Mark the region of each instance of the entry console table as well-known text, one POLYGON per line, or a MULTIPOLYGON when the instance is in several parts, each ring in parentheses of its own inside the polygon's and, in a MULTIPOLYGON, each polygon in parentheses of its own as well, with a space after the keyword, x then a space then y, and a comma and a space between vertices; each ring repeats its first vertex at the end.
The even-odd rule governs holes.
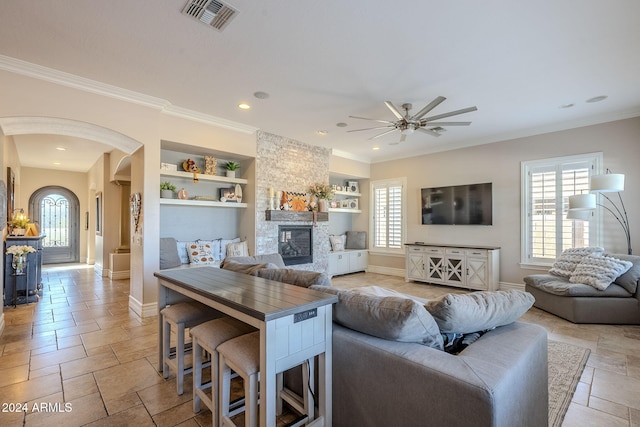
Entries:
MULTIPOLYGON (((211 267, 199 267, 190 269, 166 270, 154 274, 159 279, 158 298, 158 310, 170 304, 190 299, 196 300, 259 329, 260 333, 260 426, 276 426, 276 375, 300 364, 309 359, 319 355, 318 372, 318 417, 307 426, 332 426, 331 403, 332 383, 331 378, 332 304, 337 301, 337 296, 275 281, 267 280, 249 275, 211 267)), ((162 345, 159 341, 158 356, 158 367, 162 370, 162 345)), ((162 320, 159 319, 159 336, 162 336, 162 320)))
POLYGON ((486 290, 493 291, 499 289, 499 247, 454 246, 417 243, 407 243, 406 248, 406 282, 411 280, 478 290, 486 290))

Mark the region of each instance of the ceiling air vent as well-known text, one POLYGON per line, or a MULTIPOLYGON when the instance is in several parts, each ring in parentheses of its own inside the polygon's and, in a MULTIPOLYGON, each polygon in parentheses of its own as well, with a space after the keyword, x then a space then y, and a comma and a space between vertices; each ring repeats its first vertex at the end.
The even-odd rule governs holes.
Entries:
POLYGON ((218 30, 222 30, 238 12, 229 6, 217 0, 189 0, 181 12, 184 14, 190 16, 205 24, 209 25, 218 30))

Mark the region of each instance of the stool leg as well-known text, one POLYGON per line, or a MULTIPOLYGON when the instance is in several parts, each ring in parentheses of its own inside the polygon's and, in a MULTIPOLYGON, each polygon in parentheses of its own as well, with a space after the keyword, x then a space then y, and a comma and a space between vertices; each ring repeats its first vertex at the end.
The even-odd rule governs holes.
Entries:
POLYGON ((258 427, 258 375, 257 373, 246 378, 242 377, 245 382, 245 425, 249 427, 258 427))
POLYGON ((284 388, 284 374, 282 373, 278 373, 276 377, 276 386, 277 390, 276 397, 276 414, 278 415, 282 415, 283 407, 283 400, 281 396, 282 393, 284 388))
POLYGON ((197 414, 200 410, 200 406, 201 400, 199 396, 196 391, 197 390, 202 388, 202 356, 201 358, 202 349, 199 344, 197 338, 194 336, 192 339, 193 371, 193 411, 197 414))
POLYGON ((230 385, 231 369, 227 366, 223 355, 218 355, 219 368, 218 373, 219 392, 218 396, 213 397, 217 398, 219 403, 218 408, 219 415, 218 418, 220 427, 226 425, 225 419, 229 416, 230 385))
POLYGON ((170 325, 168 321, 163 320, 163 366, 162 368, 163 376, 165 379, 169 377, 169 366, 167 362, 170 356, 170 325))
POLYGON ((176 375, 177 377, 177 394, 182 396, 183 392, 184 372, 184 362, 185 354, 184 350, 185 340, 185 327, 184 323, 179 323, 177 326, 177 343, 176 347, 177 369, 176 375))

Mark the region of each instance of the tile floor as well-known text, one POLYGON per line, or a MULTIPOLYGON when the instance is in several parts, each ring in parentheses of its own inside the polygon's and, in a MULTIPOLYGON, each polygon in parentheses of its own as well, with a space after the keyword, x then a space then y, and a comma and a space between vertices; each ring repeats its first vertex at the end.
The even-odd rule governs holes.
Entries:
MULTIPOLYGON (((156 372, 157 354, 157 317, 141 319, 128 309, 128 280, 110 281, 97 277, 91 268, 76 265, 45 268, 43 273, 44 297, 39 303, 4 308, 6 326, 0 342, 0 426, 101 426, 211 426, 210 411, 192 412, 190 374, 187 379, 183 396, 176 396, 174 379, 165 380, 156 372), (26 402, 27 412, 18 411, 14 404, 26 402)), ((590 348, 592 353, 565 419, 564 426, 640 426, 640 326, 575 325, 534 308, 523 316, 524 321, 539 324, 547 329, 550 338, 590 348)), ((333 278, 334 286, 345 288, 369 285, 383 286, 430 299, 449 292, 461 292, 457 289, 405 282, 402 278, 366 273, 333 278)))

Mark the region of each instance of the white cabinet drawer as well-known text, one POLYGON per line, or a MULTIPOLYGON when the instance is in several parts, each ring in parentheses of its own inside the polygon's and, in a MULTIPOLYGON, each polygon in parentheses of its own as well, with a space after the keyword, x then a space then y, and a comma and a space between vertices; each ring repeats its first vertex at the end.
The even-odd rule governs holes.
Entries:
POLYGON ((426 248, 421 246, 410 246, 409 245, 408 250, 410 253, 416 253, 416 252, 420 253, 424 253, 426 248))
POLYGON ((465 255, 465 250, 457 248, 447 248, 446 250, 446 254, 451 255, 465 255))
POLYGON ((424 251, 429 254, 444 254, 444 252, 443 248, 435 247, 424 247, 424 251))
POLYGON ((486 258, 487 256, 487 250, 483 249, 470 249, 466 250, 466 255, 470 257, 474 257, 478 258, 478 257, 482 258, 486 258))

